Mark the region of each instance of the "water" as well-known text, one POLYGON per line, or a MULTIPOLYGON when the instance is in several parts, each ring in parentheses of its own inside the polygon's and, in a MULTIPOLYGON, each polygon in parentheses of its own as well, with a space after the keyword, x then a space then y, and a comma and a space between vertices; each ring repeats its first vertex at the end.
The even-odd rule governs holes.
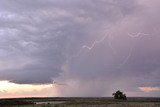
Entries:
POLYGON ((37 104, 58 104, 65 103, 65 101, 47 101, 43 102, 34 102, 37 104))

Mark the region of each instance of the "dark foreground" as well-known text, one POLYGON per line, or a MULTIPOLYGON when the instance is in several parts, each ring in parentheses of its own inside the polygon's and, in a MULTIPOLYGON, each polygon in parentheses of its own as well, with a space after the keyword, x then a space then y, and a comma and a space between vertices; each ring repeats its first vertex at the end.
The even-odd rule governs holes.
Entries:
POLYGON ((54 97, 52 98, 26 98, 8 99, 0 99, 0 107, 160 107, 160 98, 142 98, 138 97, 132 98, 128 98, 128 100, 127 101, 121 100, 115 100, 112 98, 104 98, 106 97, 100 98, 78 98, 72 97, 68 98, 64 97, 58 98, 60 97, 54 97))

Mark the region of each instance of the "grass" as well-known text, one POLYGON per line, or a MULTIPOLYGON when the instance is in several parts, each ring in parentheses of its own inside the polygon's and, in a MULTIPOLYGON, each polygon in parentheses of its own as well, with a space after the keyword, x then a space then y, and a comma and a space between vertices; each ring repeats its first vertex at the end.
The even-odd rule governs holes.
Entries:
POLYGON ((53 98, 30 98, 12 99, 1 99, 0 102, 5 102, 6 100, 7 104, 8 105, 1 105, 1 103, 0 103, 0 107, 160 107, 160 98, 128 98, 128 100, 127 101, 121 100, 113 100, 113 98, 77 98, 73 97, 69 98, 61 97, 63 98, 55 97, 53 98), (61 101, 64 103, 54 104, 49 103, 43 104, 33 104, 33 102, 47 102, 47 101, 51 102, 52 101, 61 101), (7 102, 9 101, 11 101, 11 102, 7 102), (15 100, 15 103, 12 102, 14 102, 15 100), (15 105, 12 105, 13 104, 15 105))

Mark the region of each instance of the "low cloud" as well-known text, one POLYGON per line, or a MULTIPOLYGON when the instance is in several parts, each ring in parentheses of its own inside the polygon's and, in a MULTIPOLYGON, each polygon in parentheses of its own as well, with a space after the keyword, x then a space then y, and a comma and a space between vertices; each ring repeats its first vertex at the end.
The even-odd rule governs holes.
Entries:
POLYGON ((146 92, 159 91, 160 91, 160 87, 139 87, 140 90, 146 92))

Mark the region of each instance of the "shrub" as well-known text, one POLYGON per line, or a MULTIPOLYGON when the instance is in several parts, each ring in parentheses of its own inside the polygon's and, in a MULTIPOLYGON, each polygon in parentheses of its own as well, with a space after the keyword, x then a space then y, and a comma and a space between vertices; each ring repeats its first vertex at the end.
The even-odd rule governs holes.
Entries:
POLYGON ((127 98, 125 94, 122 93, 124 92, 122 92, 119 90, 112 94, 114 97, 114 99, 120 99, 127 100, 127 98))

